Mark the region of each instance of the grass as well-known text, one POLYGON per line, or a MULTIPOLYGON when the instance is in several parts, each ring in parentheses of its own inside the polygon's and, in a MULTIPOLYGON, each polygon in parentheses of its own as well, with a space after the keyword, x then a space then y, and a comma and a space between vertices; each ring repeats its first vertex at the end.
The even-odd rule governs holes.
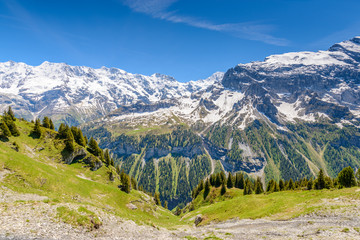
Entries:
MULTIPOLYGON (((47 129, 43 138, 35 139, 29 136, 33 124, 23 121, 16 120, 16 123, 22 134, 18 137, 10 137, 9 142, 0 142, 0 172, 4 167, 12 172, 0 182, 0 184, 10 189, 22 193, 32 193, 48 197, 50 203, 60 204, 65 203, 72 203, 104 209, 112 213, 125 219, 129 219, 141 224, 146 224, 164 227, 172 227, 183 224, 170 211, 154 206, 151 200, 146 200, 145 194, 134 190, 133 189, 129 195, 119 190, 118 186, 120 183, 117 178, 114 182, 108 181, 108 168, 103 167, 96 171, 90 171, 89 168, 80 163, 68 165, 62 163, 61 151, 64 147, 63 142, 54 138, 56 132, 47 129), (131 202, 135 202, 138 206, 138 210, 130 210, 126 205, 131 202), (14 140, 20 146, 19 153, 12 148, 14 140), (83 176, 88 179, 84 179, 78 176, 83 176)), ((84 211, 77 211, 81 215, 84 211)))
POLYGON ((70 209, 70 208, 65 206, 61 206, 56 209, 57 213, 56 217, 62 221, 66 223, 70 224, 76 227, 79 226, 85 227, 89 230, 91 230, 99 228, 102 223, 99 219, 95 214, 95 213, 88 210, 84 207, 79 207, 79 209, 77 210, 70 209))
POLYGON ((355 191, 356 188, 348 188, 333 190, 290 191, 278 192, 269 194, 251 195, 243 195, 243 191, 235 188, 229 189, 224 196, 220 196, 220 188, 216 189, 214 187, 205 201, 201 192, 194 202, 195 210, 190 212, 184 216, 184 220, 190 221, 190 219, 199 214, 202 214, 204 219, 200 224, 205 224, 214 221, 222 221, 235 218, 244 219, 248 219, 267 218, 275 220, 287 220, 304 214, 329 208, 340 208, 343 206, 328 206, 323 203, 324 199, 331 199, 341 197, 353 198, 360 199, 360 192, 355 191))

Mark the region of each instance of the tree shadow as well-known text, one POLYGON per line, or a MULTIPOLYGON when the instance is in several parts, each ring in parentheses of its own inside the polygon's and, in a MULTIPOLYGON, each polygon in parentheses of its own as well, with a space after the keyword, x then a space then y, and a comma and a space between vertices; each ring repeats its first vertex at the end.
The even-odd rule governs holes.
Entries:
POLYGON ((28 136, 33 138, 34 139, 39 139, 41 136, 38 134, 31 132, 30 133, 28 136))
POLYGON ((0 141, 5 142, 9 142, 9 138, 3 135, 0 135, 0 141))

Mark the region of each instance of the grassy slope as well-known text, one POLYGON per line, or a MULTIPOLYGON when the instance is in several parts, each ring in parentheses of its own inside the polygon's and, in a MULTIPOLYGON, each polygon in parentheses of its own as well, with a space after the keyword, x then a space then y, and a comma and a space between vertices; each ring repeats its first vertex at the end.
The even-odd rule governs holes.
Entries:
MULTIPOLYGON (((195 210, 183 215, 183 222, 191 221, 197 214, 202 214, 204 218, 203 225, 212 221, 222 221, 234 218, 245 219, 253 219, 266 217, 273 220, 284 220, 292 218, 315 211, 325 209, 330 206, 324 203, 328 199, 332 199, 341 197, 349 199, 360 199, 360 193, 359 188, 355 188, 324 190, 298 191, 287 191, 268 194, 263 194, 257 195, 253 194, 244 196, 243 191, 235 188, 228 190, 224 196, 220 196, 220 189, 212 188, 208 198, 204 201, 202 191, 194 201, 195 210)), ((340 202, 338 205, 333 205, 330 207, 343 207, 340 202)))
POLYGON ((147 198, 144 194, 140 192, 132 190, 131 194, 126 194, 118 189, 119 180, 112 182, 108 181, 108 168, 102 167, 97 171, 93 172, 79 163, 68 165, 61 163, 61 151, 64 146, 62 142, 49 136, 55 136, 55 131, 47 130, 46 137, 39 139, 34 139, 28 136, 33 124, 23 121, 16 121, 18 127, 21 132, 21 137, 11 137, 8 142, 0 142, 0 172, 4 167, 12 172, 3 179, 0 184, 15 191, 25 193, 33 193, 49 197, 50 202, 58 203, 75 202, 73 203, 92 205, 99 208, 104 208, 124 218, 133 220, 139 223, 153 224, 168 227, 178 224, 177 217, 171 214, 170 211, 160 209, 154 205, 152 201, 143 200, 139 205, 137 210, 131 210, 125 206, 130 202, 147 198), (20 145, 20 151, 18 152, 12 149, 14 140, 20 145), (92 180, 83 179, 84 177, 92 180))

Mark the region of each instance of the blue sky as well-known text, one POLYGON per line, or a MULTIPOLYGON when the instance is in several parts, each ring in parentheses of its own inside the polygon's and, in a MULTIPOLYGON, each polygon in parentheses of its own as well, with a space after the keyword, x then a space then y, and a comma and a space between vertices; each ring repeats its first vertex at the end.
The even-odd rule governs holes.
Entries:
POLYGON ((98 68, 103 66, 120 68, 129 72, 149 75, 157 72, 170 75, 181 81, 195 80, 205 78, 217 71, 225 71, 239 63, 263 60, 268 55, 294 51, 309 51, 325 50, 334 43, 360 35, 360 0, 286 0, 279 1, 263 0, 103 0, 0 0, 0 62, 11 60, 23 62, 32 65, 39 65, 44 61, 65 62, 71 65, 83 65, 98 68))

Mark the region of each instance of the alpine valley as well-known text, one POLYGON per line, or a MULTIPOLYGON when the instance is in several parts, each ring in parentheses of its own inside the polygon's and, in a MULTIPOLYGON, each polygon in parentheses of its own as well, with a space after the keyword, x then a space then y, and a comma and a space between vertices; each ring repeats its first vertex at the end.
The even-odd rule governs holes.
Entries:
POLYGON ((360 36, 334 45, 326 51, 312 52, 296 52, 269 56, 263 61, 237 65, 224 73, 217 72, 207 79, 182 83, 171 77, 159 74, 148 76, 133 74, 114 68, 93 69, 88 67, 70 66, 66 64, 45 62, 39 66, 30 66, 23 63, 10 62, 0 63, 0 106, 4 109, 11 105, 17 116, 30 120, 46 116, 53 118, 56 128, 62 122, 72 125, 80 126, 85 135, 94 137, 99 143, 100 147, 109 149, 121 169, 134 178, 149 193, 159 192, 161 201, 168 200, 170 210, 178 205, 182 206, 191 201, 191 191, 202 179, 215 172, 244 172, 253 177, 260 176, 264 185, 271 179, 298 179, 315 177, 321 168, 329 177, 335 177, 343 168, 350 166, 355 169, 360 168, 360 36))

